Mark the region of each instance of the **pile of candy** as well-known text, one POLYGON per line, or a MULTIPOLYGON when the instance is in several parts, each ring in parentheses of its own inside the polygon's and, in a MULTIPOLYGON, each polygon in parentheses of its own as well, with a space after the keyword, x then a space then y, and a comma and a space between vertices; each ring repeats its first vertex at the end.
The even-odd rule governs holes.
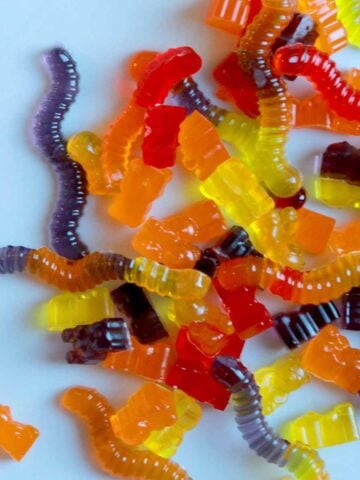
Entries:
MULTIPOLYGON (((66 141, 60 126, 78 91, 79 77, 74 60, 66 50, 55 47, 44 56, 51 84, 33 120, 33 139, 38 152, 47 159, 58 177, 58 198, 49 229, 51 248, 1 247, 0 252, 0 274, 26 272, 66 292, 53 297, 46 306, 48 330, 61 332, 61 339, 70 345, 66 358, 68 364, 100 364, 104 368, 135 374, 148 380, 118 411, 93 388, 73 387, 62 394, 62 406, 82 419, 88 428, 93 452, 100 467, 111 476, 152 479, 189 479, 189 475, 171 460, 187 431, 194 428, 201 418, 200 401, 223 411, 232 397, 238 428, 251 449, 271 463, 287 469, 297 480, 329 479, 324 463, 315 449, 360 439, 352 404, 340 403, 324 414, 310 412, 285 425, 281 435, 275 433, 264 418, 287 401, 289 394, 315 378, 332 383, 352 394, 360 393, 360 354, 333 323, 341 317, 343 329, 360 330, 360 221, 353 221, 336 230, 335 219, 303 207, 307 197, 300 173, 286 159, 287 136, 292 127, 315 127, 345 134, 360 135, 360 71, 355 69, 342 76, 329 56, 350 43, 360 48, 359 1, 346 0, 292 0, 213 0, 206 23, 237 36, 237 48, 214 70, 218 97, 233 105, 231 112, 207 100, 192 76, 201 68, 201 58, 189 45, 161 52, 143 51, 131 57, 128 71, 137 85, 126 109, 115 119, 102 140, 93 132, 81 132, 66 141), (110 197, 109 215, 120 223, 136 229, 131 245, 140 256, 132 260, 118 253, 89 252, 76 231, 88 194, 110 197), (162 219, 147 216, 150 209, 172 179, 176 161, 198 178, 200 192, 207 198, 162 219), (245 340, 273 327, 291 352, 286 356, 252 374, 239 360, 245 340), (273 316, 256 297, 258 287, 300 306, 273 316), (299 101, 289 94, 286 81, 293 81, 302 75, 314 84, 317 94, 299 101), (166 314, 157 311, 146 291, 170 298, 166 314), (306 269, 307 257, 326 253, 333 257, 324 266, 306 269), (113 290, 99 285, 111 279, 124 282, 113 290), (343 297, 341 316, 333 300, 343 297)), ((360 150, 344 142, 330 145, 322 155, 313 193, 319 201, 335 207, 360 208, 360 150)), ((13 422, 8 407, 0 407, 0 446, 19 461, 39 435, 36 429, 13 422)))

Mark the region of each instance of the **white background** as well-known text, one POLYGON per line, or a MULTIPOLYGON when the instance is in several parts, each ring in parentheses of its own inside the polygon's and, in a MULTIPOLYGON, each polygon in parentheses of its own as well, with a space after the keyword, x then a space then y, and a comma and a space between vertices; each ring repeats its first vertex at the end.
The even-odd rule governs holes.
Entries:
MULTIPOLYGON (((48 0, 2 0, 0 4, 0 57, 1 61, 0 94, 1 167, 0 182, 0 245, 19 244, 36 247, 47 244, 47 224, 54 197, 55 180, 49 165, 32 149, 28 133, 31 117, 47 85, 39 56, 43 50, 58 45, 66 46, 77 61, 81 77, 81 93, 63 125, 66 136, 87 128, 103 135, 107 125, 126 103, 133 87, 126 72, 126 62, 129 54, 141 49, 159 49, 188 44, 195 48, 205 60, 199 79, 211 94, 215 88, 210 75, 213 68, 234 46, 235 38, 204 25, 203 20, 210 2, 206 0, 48 0)), ((2 360, 0 383, 0 404, 11 405, 15 419, 38 426, 42 434, 22 464, 17 464, 0 454, 0 478, 8 480, 33 479, 72 480, 85 478, 91 480, 106 478, 91 462, 85 439, 77 423, 58 407, 58 396, 67 387, 77 384, 95 387, 108 396, 115 406, 121 406, 141 382, 135 378, 106 371, 98 367, 67 366, 63 360, 66 349, 56 334, 48 334, 34 325, 35 309, 50 297, 55 291, 26 277, 17 275, 0 278, 0 353, 2 360)), ((206 407, 200 426, 189 434, 175 457, 196 480, 263 480, 276 480, 283 474, 280 470, 267 464, 249 451, 236 429, 231 408, 225 414, 206 407)), ((109 219, 106 214, 107 200, 90 199, 81 227, 81 233, 91 249, 110 249, 132 254, 128 243, 132 233, 109 219)), ((332 386, 313 382, 292 395, 288 403, 270 417, 270 423, 277 428, 284 421, 313 409, 323 411, 339 401, 351 400, 357 407, 358 398, 349 396, 332 386)), ((320 152, 331 142, 342 140, 343 136, 304 130, 291 133, 288 150, 289 158, 303 170, 308 185, 313 166, 313 155, 320 152)), ((333 480, 358 478, 358 443, 321 450, 333 480)), ((274 333, 270 331, 247 343, 243 358, 252 370, 270 362, 286 351, 274 333)), ((189 177, 182 175, 166 192, 154 209, 155 214, 167 213, 179 208, 194 197, 194 188, 184 189, 189 177)), ((352 66, 360 66, 360 52, 349 48, 335 57, 342 69, 352 66)), ((327 209, 340 222, 350 218, 350 214, 327 209)), ((354 333, 350 336, 353 346, 360 346, 358 334, 354 333)), ((300 81, 297 88, 303 91, 310 88, 300 81)), ((279 305, 272 303, 272 311, 279 311, 279 305)), ((360 147, 359 138, 350 140, 360 147)), ((314 208, 320 209, 319 204, 313 203, 314 208)))

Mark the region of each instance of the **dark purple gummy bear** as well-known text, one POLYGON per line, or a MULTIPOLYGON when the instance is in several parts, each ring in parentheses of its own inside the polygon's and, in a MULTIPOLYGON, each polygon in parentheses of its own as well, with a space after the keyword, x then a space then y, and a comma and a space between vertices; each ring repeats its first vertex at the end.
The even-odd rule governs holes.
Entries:
POLYGON ((72 350, 67 353, 66 358, 67 362, 71 364, 75 363, 80 364, 95 364, 104 360, 109 352, 126 350, 131 348, 131 342, 129 330, 126 321, 121 318, 107 318, 93 324, 85 325, 81 325, 74 328, 65 329, 62 333, 62 341, 72 344, 72 350))
POLYGON ((343 180, 356 185, 360 185, 360 150, 345 141, 329 145, 322 156, 322 161, 320 175, 324 177, 328 177, 343 180))
POLYGON ((111 292, 111 297, 118 310, 126 315, 130 321, 132 332, 140 343, 146 344, 154 342, 163 338, 168 337, 168 334, 161 322, 156 312, 142 289, 134 284, 126 283, 111 292))

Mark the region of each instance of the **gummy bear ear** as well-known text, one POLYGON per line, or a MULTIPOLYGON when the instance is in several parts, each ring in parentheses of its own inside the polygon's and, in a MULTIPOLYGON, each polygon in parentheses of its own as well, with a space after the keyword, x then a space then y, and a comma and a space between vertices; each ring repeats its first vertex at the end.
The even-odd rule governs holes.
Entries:
POLYGON ((239 361, 232 357, 228 356, 217 356, 214 361, 212 368, 212 373, 214 377, 217 381, 233 391, 237 390, 241 390, 244 385, 248 383, 247 368, 239 361))

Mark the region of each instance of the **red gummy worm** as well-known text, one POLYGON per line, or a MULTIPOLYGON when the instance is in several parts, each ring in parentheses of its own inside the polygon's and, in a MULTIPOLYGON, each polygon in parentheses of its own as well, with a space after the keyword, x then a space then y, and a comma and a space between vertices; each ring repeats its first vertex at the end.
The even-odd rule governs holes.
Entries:
POLYGON ((339 115, 351 121, 353 120, 360 121, 360 92, 353 89, 343 78, 335 63, 331 60, 327 54, 319 51, 316 47, 299 44, 295 44, 278 49, 273 58, 273 65, 274 69, 277 74, 303 76, 311 81, 327 103, 330 109, 339 115))

